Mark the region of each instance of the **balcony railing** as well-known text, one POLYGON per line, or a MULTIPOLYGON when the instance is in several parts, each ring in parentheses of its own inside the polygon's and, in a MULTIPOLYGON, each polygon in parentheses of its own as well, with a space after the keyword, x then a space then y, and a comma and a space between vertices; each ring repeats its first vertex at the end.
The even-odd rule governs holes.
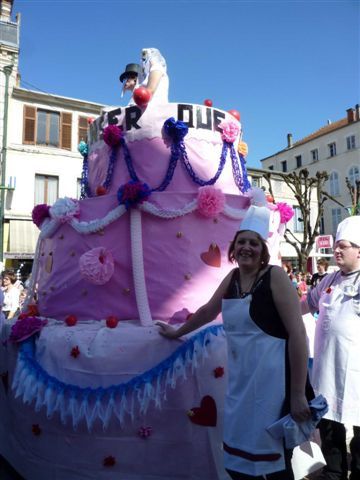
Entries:
POLYGON ((3 21, 0 21, 0 44, 3 44, 8 45, 14 47, 18 47, 19 43, 18 29, 18 25, 15 23, 3 21))

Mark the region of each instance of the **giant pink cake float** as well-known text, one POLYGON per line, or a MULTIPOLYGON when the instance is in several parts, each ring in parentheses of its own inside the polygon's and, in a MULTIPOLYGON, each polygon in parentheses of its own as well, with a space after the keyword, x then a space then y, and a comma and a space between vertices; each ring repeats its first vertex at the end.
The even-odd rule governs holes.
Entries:
MULTIPOLYGON (((34 208, 34 220, 41 229, 35 257, 29 299, 37 292, 38 305, 28 305, 12 328, 9 339, 9 325, 3 325, 0 365, 3 382, 0 399, 2 412, 0 453, 28 480, 54 479, 61 480, 122 478, 128 480, 157 480, 164 479, 215 480, 227 478, 222 465, 222 416, 226 371, 226 346, 220 318, 208 326, 178 341, 170 341, 160 336, 155 322, 159 320, 181 324, 208 299, 231 267, 227 259, 227 247, 248 207, 263 197, 248 184, 244 158, 241 152, 241 124, 226 112, 201 105, 169 103, 156 108, 123 107, 106 112, 91 125, 88 144, 79 146, 84 159, 81 200, 60 199, 51 207, 42 205, 34 208)), ((269 244, 273 264, 278 262, 278 244, 285 220, 280 210, 272 205, 272 223, 269 244)))

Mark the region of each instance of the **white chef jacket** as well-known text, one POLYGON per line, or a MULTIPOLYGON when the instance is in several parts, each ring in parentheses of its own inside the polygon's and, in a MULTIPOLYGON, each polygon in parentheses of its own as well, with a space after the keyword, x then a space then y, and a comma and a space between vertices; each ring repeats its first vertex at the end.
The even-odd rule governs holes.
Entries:
POLYGON ((325 277, 319 285, 308 293, 308 303, 311 311, 319 310, 319 315, 316 326, 312 382, 316 395, 321 394, 328 400, 329 412, 323 417, 331 420, 356 426, 360 426, 360 275, 356 272, 349 275, 342 275, 340 270, 325 277))

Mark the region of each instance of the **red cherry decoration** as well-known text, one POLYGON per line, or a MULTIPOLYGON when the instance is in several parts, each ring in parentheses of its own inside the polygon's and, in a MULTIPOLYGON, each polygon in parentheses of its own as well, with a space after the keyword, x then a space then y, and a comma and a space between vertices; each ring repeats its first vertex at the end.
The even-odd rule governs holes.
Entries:
POLYGON ((151 93, 147 88, 142 86, 134 90, 133 97, 135 102, 138 106, 143 107, 147 106, 147 105, 151 99, 151 93))
POLYGON ((204 105, 208 107, 212 107, 213 105, 213 103, 211 99, 205 99, 204 101, 204 105))
POLYGON ((77 321, 77 317, 74 315, 70 315, 66 317, 65 321, 67 325, 71 327, 72 326, 76 325, 77 321))
POLYGON ((75 358, 77 358, 80 354, 80 350, 78 346, 74 346, 76 347, 73 347, 70 353, 71 356, 75 358))
POLYGON ((239 121, 240 121, 240 112, 238 110, 232 109, 227 112, 233 116, 233 117, 239 121))
POLYGON ((31 316, 35 316, 39 315, 39 313, 37 305, 34 304, 30 304, 28 307, 28 315, 31 316))
POLYGON ((266 195, 266 199, 268 203, 274 203, 274 199, 271 195, 267 194, 269 195, 266 195))
POLYGON ((117 317, 113 316, 108 316, 106 320, 106 326, 109 328, 116 328, 118 324, 119 321, 117 317))
POLYGON ((218 367, 216 367, 213 372, 215 378, 221 378, 224 374, 224 368, 220 366, 218 367))
POLYGON ((101 196, 105 195, 107 191, 105 187, 101 185, 96 188, 96 194, 97 196, 101 196))
POLYGON ((94 119, 90 117, 88 117, 87 120, 87 122, 89 125, 93 123, 94 121, 94 119))

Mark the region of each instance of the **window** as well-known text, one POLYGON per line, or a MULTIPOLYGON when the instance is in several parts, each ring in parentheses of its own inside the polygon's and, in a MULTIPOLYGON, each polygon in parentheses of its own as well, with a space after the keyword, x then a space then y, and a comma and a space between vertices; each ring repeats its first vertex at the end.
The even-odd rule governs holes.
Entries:
POLYGON ((35 174, 35 205, 40 204, 47 204, 52 205, 58 198, 58 187, 59 179, 57 176, 41 175, 35 174))
POLYGON ((86 117, 83 117, 79 116, 78 123, 78 144, 81 141, 87 142, 87 138, 88 122, 86 117))
POLYGON ((324 235, 325 233, 325 224, 323 214, 320 219, 319 230, 320 235, 324 235))
POLYGON ((311 150, 311 158, 312 162, 317 162, 318 160, 318 149, 313 149, 315 150, 311 150))
POLYGON ((296 168, 300 168, 302 165, 302 156, 300 155, 296 156, 295 155, 296 167, 296 168))
POLYGON ((287 161, 285 160, 286 161, 282 161, 281 164, 282 172, 287 172, 287 161))
POLYGON ((328 143, 329 152, 329 156, 332 157, 336 156, 336 143, 334 142, 329 144, 328 143))
POLYGON ((355 149, 356 145, 355 140, 355 135, 351 135, 346 138, 347 144, 347 150, 350 150, 355 149))
POLYGON ((337 172, 332 172, 330 175, 329 179, 330 187, 330 194, 334 196, 336 196, 340 194, 339 181, 339 177, 337 172))
POLYGON ((360 176, 359 167, 355 166, 354 166, 350 168, 349 171, 348 177, 350 182, 352 186, 355 186, 356 181, 359 180, 360 180, 360 176))
POLYGON ((331 210, 332 218, 332 233, 334 237, 336 234, 338 224, 340 223, 342 219, 341 214, 341 208, 335 208, 331 210))
POLYGON ((24 144, 51 146, 71 150, 72 118, 72 113, 57 112, 24 105, 24 112, 23 141, 24 144))
POLYGON ((274 170, 274 166, 272 165, 271 165, 267 168, 270 170, 274 170))
POLYGON ((303 232, 304 229, 302 217, 300 208, 297 206, 294 207, 294 232, 299 232, 297 233, 303 232))
POLYGON ((251 180, 251 185, 254 187, 260 187, 260 178, 258 177, 252 177, 251 180))

